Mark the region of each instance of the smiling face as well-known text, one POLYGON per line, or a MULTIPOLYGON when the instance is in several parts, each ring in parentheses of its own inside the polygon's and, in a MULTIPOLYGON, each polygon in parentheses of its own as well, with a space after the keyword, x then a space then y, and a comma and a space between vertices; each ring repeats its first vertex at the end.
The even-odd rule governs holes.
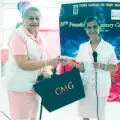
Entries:
POLYGON ((101 31, 101 22, 99 18, 95 16, 92 16, 88 17, 85 19, 84 26, 86 33, 90 38, 92 40, 97 40, 99 38, 99 34, 101 31))
POLYGON ((98 37, 98 36, 100 32, 101 28, 98 24, 96 20, 94 20, 89 22, 88 21, 86 28, 85 29, 87 34, 90 38, 93 37, 98 37))
POLYGON ((23 21, 24 25, 28 30, 29 32, 33 32, 38 30, 40 23, 40 12, 38 10, 34 10, 30 9, 31 10, 25 11, 25 13, 23 15, 23 21))

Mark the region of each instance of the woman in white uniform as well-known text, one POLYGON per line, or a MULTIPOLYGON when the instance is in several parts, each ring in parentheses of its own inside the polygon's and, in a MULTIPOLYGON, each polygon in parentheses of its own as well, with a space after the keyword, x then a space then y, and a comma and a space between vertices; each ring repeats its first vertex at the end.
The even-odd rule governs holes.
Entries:
POLYGON ((110 44, 106 42, 101 38, 100 39, 99 34, 101 29, 101 25, 99 19, 93 16, 91 16, 86 19, 84 23, 85 30, 87 34, 89 37, 89 41, 85 43, 80 45, 79 54, 78 52, 77 61, 78 61, 83 63, 85 71, 84 71, 82 80, 83 80, 84 87, 86 96, 85 98, 79 101, 78 109, 79 115, 79 116, 83 117, 83 120, 90 120, 90 118, 96 118, 99 120, 105 120, 105 107, 111 84, 111 82, 110 71, 115 70, 117 69, 116 65, 117 63, 117 59, 115 54, 114 49, 110 44), (93 52, 96 51, 97 55, 95 55, 97 58, 97 62, 94 62, 93 52), (96 77, 95 70, 97 73, 97 79, 96 77))

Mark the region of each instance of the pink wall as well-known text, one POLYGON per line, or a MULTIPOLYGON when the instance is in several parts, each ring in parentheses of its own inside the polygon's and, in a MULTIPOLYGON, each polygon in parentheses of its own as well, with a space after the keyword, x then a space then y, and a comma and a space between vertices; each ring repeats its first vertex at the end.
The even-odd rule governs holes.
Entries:
POLYGON ((1 52, 1 63, 3 63, 7 61, 8 57, 8 50, 6 49, 2 49, 1 52))
POLYGON ((53 58, 59 56, 60 56, 60 44, 59 35, 59 31, 57 30, 48 30, 50 31, 44 30, 46 31, 42 30, 41 29, 41 34, 43 39, 45 42, 47 54, 47 58, 53 58))

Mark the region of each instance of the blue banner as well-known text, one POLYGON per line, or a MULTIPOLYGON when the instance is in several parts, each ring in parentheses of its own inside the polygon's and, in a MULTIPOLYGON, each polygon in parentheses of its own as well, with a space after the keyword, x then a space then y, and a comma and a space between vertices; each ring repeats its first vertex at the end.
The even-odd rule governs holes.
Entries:
POLYGON ((84 27, 84 20, 89 16, 96 16, 101 20, 102 24, 102 29, 99 35, 102 38, 113 46, 114 46, 115 50, 118 60, 120 60, 120 2, 81 2, 83 3, 65 4, 61 5, 60 15, 59 20, 60 18, 60 39, 61 51, 61 55, 69 56, 74 58, 77 55, 80 44, 81 44, 89 40, 89 39, 85 32, 84 27))

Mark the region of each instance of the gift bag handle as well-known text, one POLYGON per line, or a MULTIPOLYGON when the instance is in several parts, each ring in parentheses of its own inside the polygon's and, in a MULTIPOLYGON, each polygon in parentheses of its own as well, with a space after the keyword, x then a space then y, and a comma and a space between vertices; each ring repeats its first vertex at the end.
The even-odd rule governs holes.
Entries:
MULTIPOLYGON (((52 69, 52 73, 54 74, 51 75, 55 76, 57 72, 57 71, 56 67, 52 69)), ((66 68, 64 64, 63 68, 64 72, 66 72, 66 68)))
POLYGON ((64 64, 63 69, 64 67, 64 72, 66 72, 66 68, 64 64))
POLYGON ((41 99, 40 109, 40 113, 39 120, 42 120, 42 114, 43 108, 42 101, 41 99))
POLYGON ((56 70, 57 72, 56 68, 57 67, 53 68, 52 67, 52 71, 53 75, 52 73, 53 76, 56 75, 56 70))

